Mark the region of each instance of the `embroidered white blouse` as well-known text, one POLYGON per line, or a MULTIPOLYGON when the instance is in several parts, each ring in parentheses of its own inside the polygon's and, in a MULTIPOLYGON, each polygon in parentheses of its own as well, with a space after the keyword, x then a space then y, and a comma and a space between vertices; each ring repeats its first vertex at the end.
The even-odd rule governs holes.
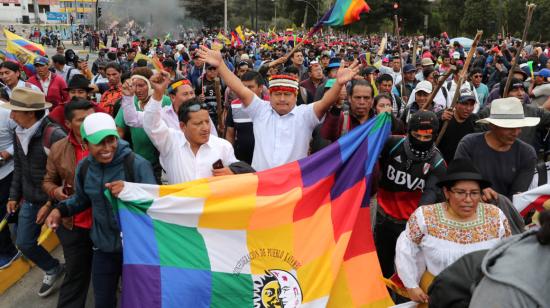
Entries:
POLYGON ((395 262, 397 273, 406 288, 417 288, 422 275, 426 270, 435 276, 462 256, 474 251, 489 249, 496 245, 500 240, 511 235, 510 226, 503 212, 495 206, 480 202, 477 209, 477 220, 466 222, 460 222, 449 219, 445 214, 446 203, 441 203, 419 207, 409 218, 405 231, 401 233, 397 241, 395 262))

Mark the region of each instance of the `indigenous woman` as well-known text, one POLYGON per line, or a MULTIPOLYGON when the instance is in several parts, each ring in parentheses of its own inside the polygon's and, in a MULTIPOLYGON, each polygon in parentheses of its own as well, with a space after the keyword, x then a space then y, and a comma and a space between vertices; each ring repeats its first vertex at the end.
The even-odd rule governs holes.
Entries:
POLYGON ((407 223, 406 229, 397 240, 395 263, 398 275, 406 288, 410 299, 417 302, 424 303, 428 302, 427 292, 419 287, 422 276, 432 278, 462 256, 474 251, 490 249, 503 239, 511 235, 509 224, 502 211, 493 205, 480 202, 481 191, 491 185, 488 181, 484 180, 479 171, 467 160, 458 159, 451 162, 447 170, 447 174, 436 184, 442 188, 447 202, 419 207, 411 216, 407 223))

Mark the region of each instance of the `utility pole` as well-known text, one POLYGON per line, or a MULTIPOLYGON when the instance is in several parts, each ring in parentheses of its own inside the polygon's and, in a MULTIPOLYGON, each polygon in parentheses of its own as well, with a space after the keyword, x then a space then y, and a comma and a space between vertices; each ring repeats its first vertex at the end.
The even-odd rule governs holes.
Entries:
POLYGON ((308 10, 308 6, 306 3, 304 14, 303 26, 304 30, 306 29, 307 25, 307 20, 308 10))
POLYGON ((95 19, 95 25, 96 31, 99 31, 99 19, 101 15, 101 12, 99 8, 99 0, 96 0, 95 3, 95 10, 96 14, 95 19))
POLYGON ((226 36, 228 32, 227 17, 227 1, 229 0, 224 0, 224 33, 226 36))
POLYGON ((35 18, 35 22, 36 24, 40 24, 39 9, 39 7, 38 0, 33 0, 33 6, 35 18))
POLYGON ((258 0, 255 0, 255 32, 258 33, 258 0))

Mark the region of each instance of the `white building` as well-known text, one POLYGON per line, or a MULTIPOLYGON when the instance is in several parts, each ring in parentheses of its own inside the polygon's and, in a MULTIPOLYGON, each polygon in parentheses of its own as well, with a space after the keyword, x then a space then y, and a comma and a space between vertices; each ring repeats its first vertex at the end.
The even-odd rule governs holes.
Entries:
MULTIPOLYGON (((35 18, 33 0, 0 0, 0 22, 5 23, 34 23, 35 18)), ((43 23, 59 23, 59 21, 48 21, 46 15, 47 12, 60 12, 60 0, 38 0, 38 5, 39 17, 43 23)))

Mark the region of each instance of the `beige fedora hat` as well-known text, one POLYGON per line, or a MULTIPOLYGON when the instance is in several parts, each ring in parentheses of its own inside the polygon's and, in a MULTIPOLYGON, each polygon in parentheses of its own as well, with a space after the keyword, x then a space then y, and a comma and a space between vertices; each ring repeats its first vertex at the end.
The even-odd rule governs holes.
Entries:
POLYGON ((18 87, 13 90, 10 98, 9 103, 2 104, 1 107, 12 110, 19 111, 35 111, 42 110, 50 108, 52 104, 45 101, 45 96, 42 92, 34 90, 30 88, 24 87, 18 87))
POLYGON ((508 97, 506 98, 496 99, 492 101, 490 111, 490 117, 476 121, 476 123, 485 124, 493 124, 496 126, 504 128, 515 128, 536 126, 540 122, 540 118, 536 117, 525 117, 522 103, 517 97, 508 97))

